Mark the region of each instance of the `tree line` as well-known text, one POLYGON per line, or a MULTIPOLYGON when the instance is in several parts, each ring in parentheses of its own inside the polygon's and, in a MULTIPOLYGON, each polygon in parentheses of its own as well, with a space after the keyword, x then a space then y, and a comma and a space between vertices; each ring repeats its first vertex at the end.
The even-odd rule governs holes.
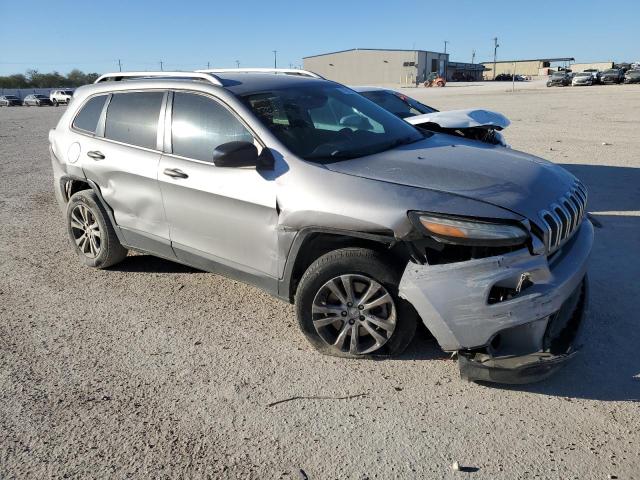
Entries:
POLYGON ((7 76, 0 76, 0 88, 14 89, 25 88, 45 88, 66 87, 73 88, 92 83, 99 77, 99 73, 85 73, 77 69, 71 70, 66 76, 56 71, 49 73, 41 73, 37 70, 27 70, 25 74, 15 74, 7 76))

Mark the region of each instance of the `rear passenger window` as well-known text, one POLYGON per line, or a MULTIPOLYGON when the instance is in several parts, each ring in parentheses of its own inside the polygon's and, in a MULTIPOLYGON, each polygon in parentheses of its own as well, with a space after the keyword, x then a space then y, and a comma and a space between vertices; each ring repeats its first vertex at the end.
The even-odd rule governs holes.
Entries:
POLYGON ((233 141, 244 141, 253 142, 253 136, 238 120, 232 113, 215 101, 202 95, 179 92, 175 92, 172 110, 172 145, 174 154, 203 161, 212 162, 214 149, 221 144, 233 141))
POLYGON ((84 105, 73 121, 73 127, 81 130, 95 134, 98 123, 107 95, 101 95, 92 98, 84 105))
POLYGON ((105 137, 117 141, 147 148, 155 149, 157 145, 157 130, 160 111, 164 94, 163 92, 133 92, 114 94, 108 107, 105 128, 105 137))

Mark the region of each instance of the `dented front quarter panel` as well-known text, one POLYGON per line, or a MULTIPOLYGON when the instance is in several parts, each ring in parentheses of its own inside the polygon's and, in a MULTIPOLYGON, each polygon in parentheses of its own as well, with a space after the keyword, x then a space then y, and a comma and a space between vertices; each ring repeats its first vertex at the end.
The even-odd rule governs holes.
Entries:
POLYGON ((533 255, 526 249, 494 257, 441 265, 419 265, 408 263, 400 283, 399 294, 413 305, 428 328, 444 350, 451 351, 476 348, 487 345, 495 334, 507 328, 539 320, 556 312, 584 278, 593 241, 593 227, 589 221, 585 220, 573 239, 564 247, 565 251, 558 253, 548 262, 546 255, 533 255), (494 285, 515 285, 522 274, 527 274, 534 284, 512 299, 490 305, 487 300, 491 289, 494 285))

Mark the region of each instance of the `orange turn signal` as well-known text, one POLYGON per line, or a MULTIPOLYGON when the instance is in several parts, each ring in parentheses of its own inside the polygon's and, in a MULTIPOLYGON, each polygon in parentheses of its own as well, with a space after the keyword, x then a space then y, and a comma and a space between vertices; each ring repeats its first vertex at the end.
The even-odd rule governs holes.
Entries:
POLYGON ((420 221, 424 227, 430 231, 435 234, 444 236, 449 237, 462 238, 466 238, 468 237, 466 233, 460 229, 454 226, 435 223, 427 220, 421 217, 420 221))

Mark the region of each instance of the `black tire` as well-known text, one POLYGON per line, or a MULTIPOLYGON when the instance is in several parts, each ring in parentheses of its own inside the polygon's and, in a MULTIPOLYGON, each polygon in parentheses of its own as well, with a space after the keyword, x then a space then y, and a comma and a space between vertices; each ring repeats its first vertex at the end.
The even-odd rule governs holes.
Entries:
MULTIPOLYGON (((330 252, 318 258, 306 271, 300 281, 295 298, 297 318, 301 329, 310 343, 323 354, 352 358, 372 358, 389 357, 402 353, 414 337, 418 317, 412 306, 404 300, 398 297, 398 285, 403 269, 393 265, 381 254, 373 250, 361 248, 345 248, 330 252), (316 296, 330 280, 341 275, 360 275, 373 280, 385 288, 392 298, 395 306, 395 328, 386 341, 380 348, 369 353, 355 354, 337 349, 322 338, 314 326, 312 309, 316 296)), ((337 321, 342 322, 339 328, 346 327, 347 320, 336 317, 337 321)))
POLYGON ((59 104, 57 100, 55 98, 52 102, 52 104, 54 107, 58 107, 59 104))
POLYGON ((85 190, 75 193, 68 202, 66 215, 67 223, 67 228, 71 243, 76 252, 83 262, 88 266, 101 269, 110 267, 122 261, 127 255, 127 249, 122 246, 119 241, 107 214, 95 193, 91 190, 85 190), (100 235, 97 255, 91 256, 87 253, 83 252, 76 239, 82 230, 73 226, 76 222, 72 222, 73 215, 78 218, 76 207, 88 209, 97 223, 100 235))

